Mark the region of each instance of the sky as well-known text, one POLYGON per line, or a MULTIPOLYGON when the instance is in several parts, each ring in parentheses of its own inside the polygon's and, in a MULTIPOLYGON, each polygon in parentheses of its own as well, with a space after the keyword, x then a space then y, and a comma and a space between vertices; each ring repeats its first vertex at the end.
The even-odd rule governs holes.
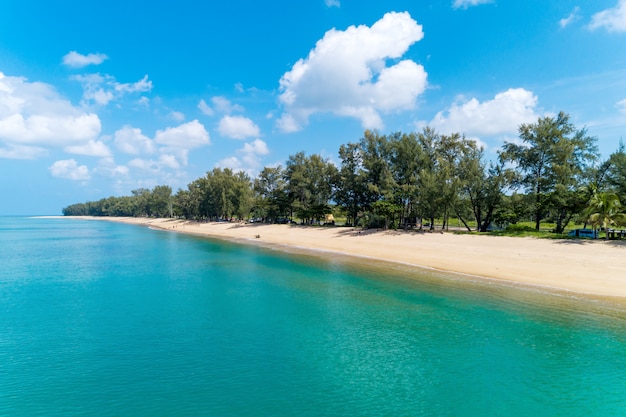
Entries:
POLYGON ((176 191, 216 167, 245 171, 253 178, 264 166, 277 166, 299 151, 321 155, 338 164, 339 145, 358 141, 367 128, 385 134, 396 132, 418 132, 428 125, 443 134, 458 132, 484 146, 486 159, 495 159, 503 143, 519 141, 518 126, 566 111, 575 125, 596 138, 603 159, 615 151, 626 132, 626 0, 385 0, 289 0, 172 1, 2 0, 0 10, 0 215, 54 215, 70 204, 129 194, 136 189, 168 184, 176 191))

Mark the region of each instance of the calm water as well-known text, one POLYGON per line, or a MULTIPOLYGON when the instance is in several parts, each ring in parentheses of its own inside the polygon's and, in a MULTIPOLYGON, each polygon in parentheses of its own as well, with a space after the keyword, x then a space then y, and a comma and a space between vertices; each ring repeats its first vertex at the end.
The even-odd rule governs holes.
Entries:
POLYGON ((337 261, 282 254, 258 248, 216 243, 192 237, 115 223, 62 219, 0 218, 0 416, 527 416, 626 416, 626 320, 614 311, 608 313, 575 300, 481 285, 463 286, 449 280, 435 280, 427 275, 416 281, 375 272, 365 273, 337 261))

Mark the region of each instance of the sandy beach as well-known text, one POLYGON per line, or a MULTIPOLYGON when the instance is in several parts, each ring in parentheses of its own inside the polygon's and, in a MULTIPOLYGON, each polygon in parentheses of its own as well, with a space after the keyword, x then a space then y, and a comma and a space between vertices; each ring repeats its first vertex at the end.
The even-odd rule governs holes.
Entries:
POLYGON ((601 297, 617 297, 626 299, 626 242, 578 240, 556 240, 439 233, 364 230, 341 227, 311 227, 291 225, 268 225, 219 222, 202 223, 180 220, 164 219, 96 217, 91 219, 114 221, 142 225, 165 230, 223 239, 236 240, 252 244, 278 246, 329 252, 392 262, 481 277, 519 284, 540 287, 550 290, 571 292, 601 297))

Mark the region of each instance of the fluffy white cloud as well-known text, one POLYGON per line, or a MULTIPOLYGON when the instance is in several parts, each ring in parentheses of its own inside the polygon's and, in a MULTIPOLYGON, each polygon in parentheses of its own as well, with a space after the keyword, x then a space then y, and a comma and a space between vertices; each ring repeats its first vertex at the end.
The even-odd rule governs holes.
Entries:
POLYGON ((164 168, 178 169, 187 165, 189 150, 198 147, 210 144, 209 134, 196 119, 187 123, 157 131, 153 140, 142 133, 141 129, 125 126, 114 133, 114 140, 117 148, 125 153, 135 155, 148 155, 156 152, 161 153, 158 160, 149 160, 137 158, 129 163, 130 167, 156 172, 164 168))
POLYGON ((593 15, 589 27, 593 30, 599 28, 605 28, 609 31, 620 32, 626 31, 626 0, 619 0, 617 5, 613 8, 604 10, 593 15))
POLYGON ((77 161, 73 159, 69 159, 67 160, 59 160, 52 164, 49 168, 50 173, 54 177, 78 181, 85 181, 90 179, 90 175, 89 170, 85 165, 78 165, 77 161))
POLYGON ((570 14, 566 18, 560 19, 559 24, 560 27, 563 28, 567 27, 567 26, 580 18, 579 11, 580 13, 580 9, 577 5, 570 14))
POLYGON ((97 65, 101 64, 104 60, 108 59, 107 55, 99 53, 92 53, 85 55, 79 53, 75 51, 71 51, 63 57, 63 64, 67 66, 75 68, 79 68, 84 67, 90 65, 97 65))
POLYGON ((260 134, 260 129, 251 119, 241 116, 229 116, 227 115, 222 118, 219 123, 218 128, 220 135, 235 139, 245 139, 251 137, 258 137, 260 134))
POLYGON ((261 157, 270 153, 266 143, 259 139, 257 139, 252 142, 245 144, 241 149, 237 150, 237 156, 232 156, 221 160, 215 165, 222 168, 229 168, 235 171, 243 171, 252 176, 255 175, 261 166, 261 157))
POLYGON ((163 130, 157 130, 155 137, 155 143, 177 148, 190 149, 210 144, 210 137, 204 126, 196 120, 174 127, 170 127, 163 130))
POLYGON ((111 157, 111 152, 109 148, 101 141, 91 140, 85 144, 68 146, 64 148, 64 151, 74 154, 90 156, 97 157, 111 157))
POLYGON ((128 94, 138 93, 151 91, 153 87, 152 83, 146 74, 140 81, 132 83, 119 83, 113 76, 97 74, 88 74, 86 75, 77 75, 71 78, 80 83, 83 89, 83 101, 85 104, 94 103, 100 105, 106 105, 110 102, 121 98, 128 94))
POLYGON ((453 8, 456 9, 461 8, 466 9, 469 7, 476 6, 478 5, 491 3, 494 1, 492 0, 454 0, 453 4, 453 8))
POLYGON ((86 145, 97 138, 100 133, 101 127, 100 119, 96 114, 88 113, 74 106, 67 100, 59 95, 53 87, 47 84, 39 82, 30 82, 22 77, 6 76, 0 72, 0 145, 6 150, 12 148, 13 152, 5 152, 4 156, 20 157, 19 153, 20 149, 27 151, 29 157, 35 155, 31 152, 33 145, 40 148, 74 146, 86 145))
POLYGON ((475 98, 466 101, 462 99, 453 104, 446 110, 438 113, 428 125, 443 133, 459 132, 468 135, 498 135, 516 132, 520 124, 534 122, 539 117, 535 110, 538 99, 532 92, 521 88, 517 88, 498 93, 495 98, 481 103, 475 98))
POLYGON ((160 165, 171 169, 178 169, 180 168, 180 164, 175 156, 170 154, 164 154, 159 157, 159 161, 160 165))
POLYGON ((248 155, 265 155, 269 154, 269 150, 266 143, 259 139, 257 139, 252 142, 248 143, 247 142, 241 150, 242 153, 248 155))
POLYGON ((382 128, 382 121, 379 113, 411 109, 415 107, 417 97, 425 90, 427 75, 423 67, 410 60, 402 60, 386 67, 386 59, 398 60, 411 45, 423 38, 422 27, 415 22, 407 12, 386 14, 372 26, 351 26, 344 31, 333 29, 327 32, 305 58, 297 61, 280 79, 280 99, 286 111, 277 121, 277 126, 283 131, 288 132, 298 130, 308 122, 308 117, 315 113, 327 112, 337 115, 358 118, 365 128, 382 128))
POLYGON ((138 154, 149 154, 154 152, 156 148, 152 140, 146 136, 142 134, 141 129, 125 126, 114 133, 114 140, 117 148, 123 152, 129 154, 137 155, 138 154))

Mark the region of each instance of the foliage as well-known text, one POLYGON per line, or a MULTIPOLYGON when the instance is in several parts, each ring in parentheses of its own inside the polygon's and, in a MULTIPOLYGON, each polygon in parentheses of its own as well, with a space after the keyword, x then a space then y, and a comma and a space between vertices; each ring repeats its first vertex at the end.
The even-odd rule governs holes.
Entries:
POLYGON ((367 129, 358 141, 339 146, 339 166, 319 155, 300 152, 290 156, 283 166, 264 167, 253 181, 247 174, 217 167, 173 194, 169 186, 133 190, 130 196, 104 198, 98 201, 74 204, 63 209, 64 215, 177 217, 196 220, 241 219, 252 218, 266 222, 286 222, 298 217, 303 223, 314 224, 324 220, 328 214, 340 214, 347 225, 384 228, 435 227, 447 228, 451 218, 469 230, 488 231, 495 225, 506 230, 491 233, 521 235, 531 233, 523 222, 534 221, 533 232, 539 234, 540 224, 554 223, 552 236, 559 236, 573 220, 602 226, 621 224, 623 213, 614 207, 607 212, 603 210, 626 196, 626 152, 623 145, 605 161, 597 166, 593 165, 597 157, 595 139, 573 125, 565 113, 554 117, 541 118, 535 123, 519 126, 521 143, 507 143, 500 149, 498 162, 486 163, 484 150, 458 133, 443 135, 427 127, 416 133, 397 132, 385 135, 367 129))
MULTIPOLYGON (((611 226, 622 225, 626 225, 626 214, 623 212, 622 205, 617 194, 610 192, 599 193, 595 192, 590 200, 586 211, 589 223, 593 226, 601 226, 606 232, 611 226)), ((608 232, 605 237, 608 239, 608 232)))
POLYGON ((549 117, 541 118, 535 124, 524 124, 519 127, 521 143, 506 143, 500 153, 500 162, 512 164, 510 169, 513 184, 521 187, 534 196, 534 206, 535 228, 539 230, 540 222, 549 210, 555 211, 557 233, 562 232, 579 206, 576 190, 584 180, 586 170, 597 158, 597 150, 594 138, 587 136, 585 129, 577 130, 569 120, 569 116, 561 111, 556 118, 549 117))

